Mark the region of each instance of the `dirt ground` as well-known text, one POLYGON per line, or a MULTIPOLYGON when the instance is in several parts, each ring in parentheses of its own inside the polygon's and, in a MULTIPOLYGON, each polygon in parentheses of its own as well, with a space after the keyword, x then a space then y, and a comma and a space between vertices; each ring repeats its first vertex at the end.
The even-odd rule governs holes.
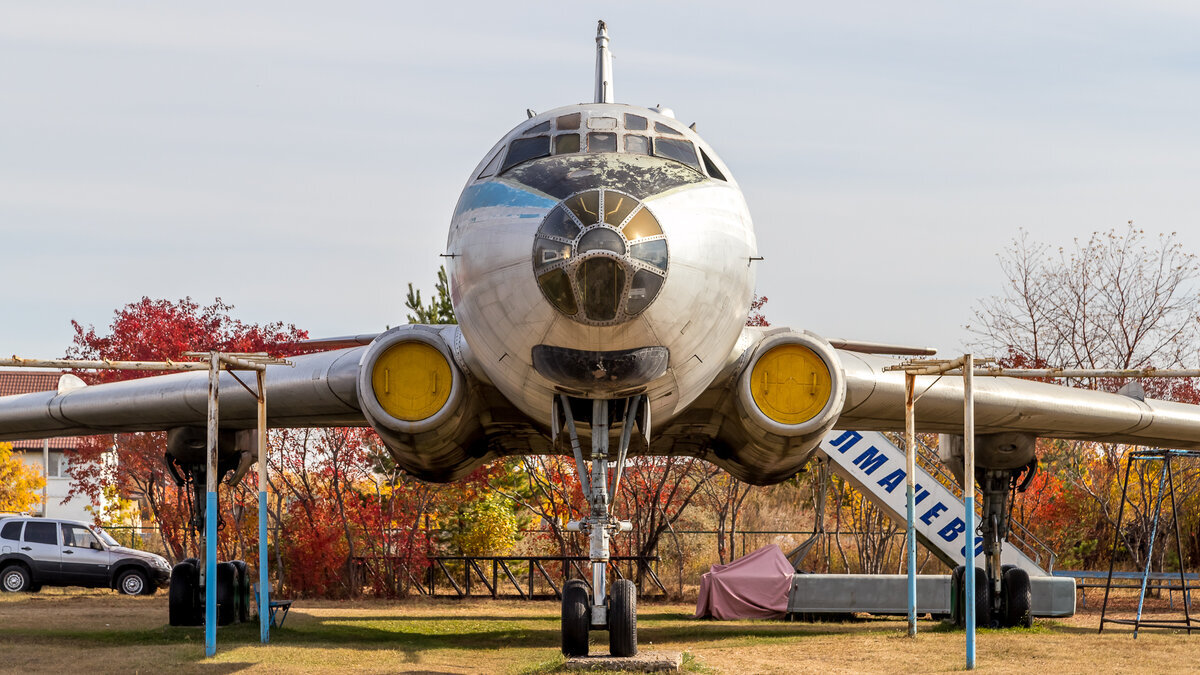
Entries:
MULTIPOLYGON (((216 673, 323 672, 529 673, 554 672, 563 663, 558 651, 558 607, 556 603, 482 599, 333 602, 297 601, 283 628, 273 631, 271 645, 261 646, 257 622, 219 629, 217 657, 203 657, 203 629, 166 627, 166 596, 131 598, 104 591, 47 589, 39 594, 0 594, 0 671, 73 673, 200 672, 216 673)), ((933 620, 921 620, 917 639, 908 639, 903 618, 870 618, 847 622, 815 623, 780 621, 693 621, 693 605, 643 602, 639 610, 639 641, 644 649, 683 651, 688 671, 721 673, 936 672, 964 669, 964 634, 933 620)), ((1144 628, 1135 642, 1128 627, 1111 625, 1098 635, 1100 594, 1089 594, 1087 608, 1068 620, 1039 620, 1030 630, 981 630, 977 639, 980 672, 1106 673, 1111 672, 1195 672, 1200 669, 1200 633, 1144 628)), ((1134 597, 1117 597, 1117 616, 1132 616, 1134 597)), ((602 632, 592 637, 592 650, 606 650, 607 634, 602 632)), ((1159 616, 1168 617, 1165 599, 1150 603, 1159 616)), ((1183 617, 1177 601, 1170 618, 1183 617)))

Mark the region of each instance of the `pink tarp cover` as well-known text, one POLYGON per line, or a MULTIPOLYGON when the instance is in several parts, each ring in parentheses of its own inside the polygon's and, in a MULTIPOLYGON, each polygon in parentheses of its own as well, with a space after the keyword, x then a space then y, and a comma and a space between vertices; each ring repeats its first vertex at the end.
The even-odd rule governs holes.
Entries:
POLYGON ((765 618, 780 618, 786 614, 789 590, 794 569, 777 545, 768 545, 727 564, 712 565, 711 571, 702 576, 695 618, 712 617, 718 619, 765 618))

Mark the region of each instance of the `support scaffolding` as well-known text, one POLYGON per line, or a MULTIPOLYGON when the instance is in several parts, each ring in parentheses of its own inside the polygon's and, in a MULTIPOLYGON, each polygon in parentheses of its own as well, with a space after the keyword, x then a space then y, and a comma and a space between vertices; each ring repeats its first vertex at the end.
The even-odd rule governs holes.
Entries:
POLYGON ((1110 557, 1110 566, 1105 587, 1105 593, 1098 633, 1102 633, 1106 623, 1132 625, 1135 640, 1141 627, 1176 629, 1186 629, 1189 635, 1193 629, 1200 630, 1200 619, 1193 619, 1190 613, 1191 598, 1180 538, 1172 459, 1200 459, 1200 451, 1190 450, 1168 450, 1156 449, 1130 452, 1126 459, 1126 470, 1122 488, 1122 497, 1110 557), (1127 501, 1129 480, 1134 462, 1159 461, 1158 488, 1154 498, 1154 506, 1145 566, 1141 575, 1137 611, 1134 619, 1107 618, 1106 613, 1114 572, 1115 560, 1121 540, 1120 530, 1127 501), (1183 599, 1184 619, 1162 619, 1151 621, 1142 621, 1144 604, 1164 497, 1164 491, 1170 495, 1171 520, 1174 524, 1176 552, 1179 563, 1179 578, 1183 599))
POLYGON ((266 407, 265 372, 268 365, 292 365, 288 361, 272 357, 264 353, 231 353, 215 352, 186 352, 184 356, 195 361, 130 361, 20 358, 0 359, 0 367, 68 369, 82 370, 183 371, 209 371, 206 471, 207 486, 207 507, 205 513, 205 565, 202 572, 205 585, 205 654, 210 657, 216 652, 216 585, 216 580, 217 500, 217 435, 219 427, 219 372, 225 370, 257 400, 257 429, 259 477, 259 598, 260 639, 263 644, 269 642, 269 613, 263 610, 269 606, 269 585, 267 580, 266 471, 266 407), (233 371, 255 371, 257 378, 257 390, 251 389, 233 371))
MULTIPOLYGON (((913 359, 884 369, 905 372, 905 434, 907 477, 908 599, 908 636, 916 637, 915 537, 913 491, 915 455, 915 403, 919 396, 914 396, 916 376, 962 376, 964 386, 964 467, 963 492, 966 536, 969 548, 975 530, 974 519, 974 411, 973 378, 977 376, 1031 378, 1123 378, 1200 377, 1200 369, 1159 370, 1155 368, 1131 369, 1042 368, 1038 369, 1006 368, 993 365, 994 359, 974 359, 970 353, 954 360, 934 359, 913 359)), ((966 563, 964 571, 964 597, 966 644, 966 669, 976 668, 975 629, 975 573, 974 556, 964 554, 966 563)), ((1132 453, 1128 462, 1144 459, 1163 459, 1164 463, 1151 538, 1151 548, 1161 506, 1163 476, 1170 477, 1170 457, 1200 457, 1200 451, 1166 450, 1145 450, 1132 453)), ((1181 585, 1184 595, 1185 619, 1162 623, 1164 627, 1193 629, 1189 608, 1190 598, 1184 575, 1182 554, 1180 550, 1181 585)), ((1135 639, 1138 625, 1149 626, 1153 624, 1140 622, 1143 600, 1139 599, 1138 617, 1134 621, 1107 619, 1112 623, 1133 623, 1135 639)), ((1148 561, 1141 588, 1144 597, 1149 566, 1148 561)), ((1172 479, 1170 483, 1173 514, 1175 506, 1172 479)), ((1179 548, 1178 525, 1176 520, 1176 541, 1179 548)), ((1113 564, 1110 559, 1110 584, 1113 564)), ((1102 611, 1101 632, 1105 621, 1102 611)), ((1126 495, 1123 489, 1122 511, 1126 495)), ((1117 543, 1114 539, 1114 557, 1117 543)), ((1129 471, 1127 466, 1126 489, 1129 471)))

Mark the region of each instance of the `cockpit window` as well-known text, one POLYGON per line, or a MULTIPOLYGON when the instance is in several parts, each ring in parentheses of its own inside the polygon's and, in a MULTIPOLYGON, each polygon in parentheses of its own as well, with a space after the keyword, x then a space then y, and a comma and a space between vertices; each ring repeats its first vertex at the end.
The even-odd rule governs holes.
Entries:
POLYGON ((632 134, 628 134, 624 136, 625 144, 625 150, 627 153, 648 155, 650 154, 648 139, 646 136, 632 134))
POLYGON ((655 122, 654 130, 659 133, 663 133, 675 135, 682 135, 681 132, 670 126, 661 122, 655 122))
POLYGON ((550 155, 550 147, 549 136, 544 135, 528 138, 523 138, 512 141, 502 167, 501 173, 516 165, 526 161, 550 155))
POLYGON ((725 177, 705 151, 701 147, 700 152, 704 166, 710 177, 724 181, 728 180, 725 177))
POLYGON ((681 162, 699 171, 700 169, 694 146, 690 141, 680 139, 660 138, 654 138, 654 155, 681 162))
POLYGON ((526 130, 522 135, 528 135, 547 132, 550 128, 550 123, 548 120, 526 130))
POLYGON ((647 119, 642 116, 627 113, 624 115, 625 127, 628 130, 647 130, 647 119))
POLYGON ((590 117, 587 124, 589 129, 596 130, 615 130, 617 127, 617 119, 614 117, 590 117))
POLYGON ((580 145, 579 134, 573 133, 568 134, 562 134, 555 136, 554 143, 554 155, 576 153, 580 151, 580 145))
POLYGON ((487 164, 483 170, 480 173, 477 178, 481 179, 494 175, 499 166, 504 153, 502 148, 487 164))
POLYGON ((579 130, 581 114, 579 113, 570 114, 559 116, 556 121, 556 128, 561 131, 566 130, 579 130))
POLYGON ((605 152, 616 152, 617 148, 617 138, 615 133, 605 132, 592 132, 588 134, 588 151, 592 153, 605 152))

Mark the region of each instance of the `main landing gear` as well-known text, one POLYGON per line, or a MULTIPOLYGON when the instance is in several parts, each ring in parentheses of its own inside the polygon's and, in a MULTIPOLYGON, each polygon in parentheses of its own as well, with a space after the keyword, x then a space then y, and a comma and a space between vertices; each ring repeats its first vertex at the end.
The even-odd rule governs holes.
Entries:
POLYGON ((562 596, 562 651, 567 657, 588 655, 588 631, 606 629, 609 633, 609 651, 612 656, 623 657, 637 655, 636 587, 630 579, 617 580, 609 587, 606 583, 606 569, 610 558, 609 545, 611 535, 633 529, 629 522, 616 520, 611 514, 611 507, 618 490, 632 437, 632 428, 637 423, 647 440, 649 435, 649 410, 647 398, 641 395, 613 401, 600 399, 588 401, 560 396, 555 402, 552 413, 555 441, 561 428, 565 425, 575 460, 579 480, 589 506, 589 512, 585 519, 568 523, 568 530, 585 532, 590 537, 589 558, 592 571, 591 591, 584 580, 572 579, 565 584, 562 596), (590 404, 591 443, 590 449, 591 471, 587 470, 572 404, 578 412, 590 404), (621 435, 615 458, 611 463, 613 474, 610 481, 609 417, 614 408, 623 418, 621 435))
MULTIPOLYGON (((176 484, 188 494, 191 513, 189 526, 199 537, 201 559, 188 558, 174 565, 170 578, 168 598, 169 622, 170 626, 197 626, 205 624, 205 528, 206 496, 205 429, 182 428, 169 431, 165 463, 176 484)), ((216 625, 227 625, 248 620, 251 591, 248 569, 245 561, 236 560, 216 563, 216 625)), ((218 454, 218 479, 231 473, 229 484, 240 482, 254 458, 248 451, 218 454)), ((222 448, 238 445, 232 434, 226 433, 220 440, 222 448)))
MULTIPOLYGON (((986 569, 977 567, 975 571, 975 624, 980 627, 1032 627, 1030 578, 1027 571, 1014 565, 1002 565, 1002 547, 1008 536, 1013 494, 1018 491, 1023 492, 1028 486, 1037 468, 1036 459, 1020 469, 980 469, 977 473, 981 489, 983 511, 981 525, 986 569)), ((957 626, 965 625, 965 566, 959 565, 953 572, 951 578, 951 619, 957 626)))

